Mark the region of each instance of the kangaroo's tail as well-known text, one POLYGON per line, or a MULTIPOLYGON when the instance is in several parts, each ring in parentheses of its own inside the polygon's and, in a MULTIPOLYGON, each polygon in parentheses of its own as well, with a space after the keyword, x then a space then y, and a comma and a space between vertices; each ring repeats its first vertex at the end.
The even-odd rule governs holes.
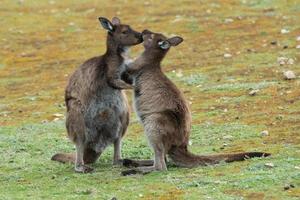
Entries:
POLYGON ((75 163, 75 157, 76 159, 75 153, 58 153, 54 155, 53 155, 51 159, 51 160, 56 161, 63 163, 75 163))
POLYGON ((226 162, 243 161, 243 160, 255 157, 266 157, 271 155, 270 153, 260 152, 245 152, 241 153, 225 154, 209 155, 205 156, 199 155, 195 155, 188 151, 187 146, 182 146, 184 147, 173 147, 168 153, 170 157, 176 165, 183 167, 187 167, 190 168, 203 165, 211 165, 219 163, 223 161, 226 162))

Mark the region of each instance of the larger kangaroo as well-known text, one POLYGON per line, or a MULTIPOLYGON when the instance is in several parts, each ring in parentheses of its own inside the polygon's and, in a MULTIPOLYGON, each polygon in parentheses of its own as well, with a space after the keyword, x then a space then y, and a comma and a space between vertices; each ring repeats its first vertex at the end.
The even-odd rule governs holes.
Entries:
POLYGON ((105 148, 110 144, 114 143, 114 153, 113 164, 123 163, 120 155, 121 137, 125 134, 129 121, 129 117, 128 106, 126 97, 120 89, 128 89, 132 87, 121 80, 119 76, 125 63, 124 55, 128 47, 142 43, 142 38, 141 33, 134 31, 127 25, 121 24, 119 19, 114 17, 111 23, 107 18, 99 18, 102 27, 108 31, 107 38, 107 49, 105 54, 101 56, 92 58, 83 63, 71 76, 65 92, 65 103, 67 108, 66 125, 69 138, 76 146, 76 155, 72 154, 60 153, 53 156, 52 159, 61 162, 75 162, 75 172, 87 173, 93 170, 86 164, 95 162, 99 157, 105 148))
POLYGON ((142 166, 135 169, 123 172, 123 176, 134 173, 147 173, 156 170, 160 171, 167 170, 165 157, 167 153, 176 165, 184 167, 193 167, 203 165, 215 164, 224 161, 226 162, 241 161, 247 158, 266 156, 271 154, 260 152, 250 152, 230 154, 210 155, 206 156, 202 155, 195 155, 188 151, 188 144, 191 125, 191 114, 184 98, 180 91, 162 72, 160 64, 171 46, 176 46, 184 40, 180 37, 173 37, 168 39, 163 35, 145 30, 143 33, 143 43, 145 50, 135 61, 128 66, 128 73, 133 75, 134 89, 134 103, 137 114, 144 127, 144 130, 150 144, 154 151, 154 164, 152 160, 141 161, 125 160, 124 165, 142 166))

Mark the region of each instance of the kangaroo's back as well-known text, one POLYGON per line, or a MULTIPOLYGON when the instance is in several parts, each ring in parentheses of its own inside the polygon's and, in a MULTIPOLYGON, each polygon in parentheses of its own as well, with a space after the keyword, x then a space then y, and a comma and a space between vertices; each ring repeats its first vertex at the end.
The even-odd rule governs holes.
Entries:
MULTIPOLYGON (((142 118, 152 113, 158 113, 163 116, 161 120, 166 120, 169 122, 165 124, 166 132, 168 132, 166 140, 166 147, 169 146, 170 147, 174 144, 180 145, 187 144, 189 136, 191 125, 191 116, 190 111, 188 105, 181 92, 173 82, 161 71, 160 67, 151 66, 147 69, 142 69, 138 72, 139 76, 136 77, 135 84, 135 106, 139 116, 142 118)), ((154 127, 156 122, 151 120, 146 123, 153 123, 154 127)), ((168 151, 169 147, 165 149, 168 151)))
POLYGON ((105 66, 102 60, 102 56, 98 56, 100 57, 95 57, 88 60, 78 67, 70 77, 65 90, 65 101, 67 108, 69 110, 68 101, 75 98, 76 99, 80 99, 81 103, 85 104, 89 98, 89 96, 93 94, 97 88, 106 86, 105 73, 105 66))

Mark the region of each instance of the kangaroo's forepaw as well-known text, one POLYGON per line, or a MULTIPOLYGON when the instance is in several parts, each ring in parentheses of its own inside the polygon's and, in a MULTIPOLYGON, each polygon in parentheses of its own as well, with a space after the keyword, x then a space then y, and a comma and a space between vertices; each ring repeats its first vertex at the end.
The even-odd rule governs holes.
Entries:
POLYGON ((80 173, 91 173, 93 170, 94 169, 90 167, 85 165, 80 165, 75 167, 75 172, 80 173))

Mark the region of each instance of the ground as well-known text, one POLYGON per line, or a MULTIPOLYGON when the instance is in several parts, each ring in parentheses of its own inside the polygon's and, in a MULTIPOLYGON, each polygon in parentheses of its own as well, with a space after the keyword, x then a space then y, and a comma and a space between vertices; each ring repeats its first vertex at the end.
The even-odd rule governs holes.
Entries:
MULTIPOLYGON (((284 80, 283 71, 292 70, 296 75, 300 76, 300 49, 296 49, 300 42, 300 0, 261 0, 143 1, 125 1, 67 0, 63 1, 4 0, 0 1, 0 84, 0 199, 110 199, 114 197, 118 199, 252 199, 300 199, 300 79, 284 80), (78 174, 73 172, 73 165, 57 163, 49 160, 55 152, 71 152, 75 149, 66 137, 64 122, 64 89, 69 76, 83 61, 91 57, 102 54, 105 50, 105 32, 99 25, 98 16, 114 17, 119 16, 123 22, 140 31, 146 28, 169 35, 179 35, 184 38, 184 42, 171 50, 163 62, 163 70, 168 76, 183 92, 189 102, 192 111, 193 123, 189 148, 195 153, 206 154, 246 151, 265 151, 273 154, 268 158, 260 158, 228 164, 190 169, 180 168, 169 165, 168 172, 156 172, 143 176, 139 175, 127 177, 120 176, 123 167, 112 167, 112 147, 108 148, 103 156, 93 165, 96 173, 88 174, 78 174), (254 89, 259 91, 253 96, 247 94, 254 89), (260 133, 268 130, 268 134, 260 133)), ((141 158, 150 158, 152 154, 134 113, 132 112, 130 126, 123 143, 122 157, 141 158)), ((143 50, 141 46, 132 49, 132 57, 143 50)), ((131 99, 132 93, 128 90, 127 95, 131 99)))

